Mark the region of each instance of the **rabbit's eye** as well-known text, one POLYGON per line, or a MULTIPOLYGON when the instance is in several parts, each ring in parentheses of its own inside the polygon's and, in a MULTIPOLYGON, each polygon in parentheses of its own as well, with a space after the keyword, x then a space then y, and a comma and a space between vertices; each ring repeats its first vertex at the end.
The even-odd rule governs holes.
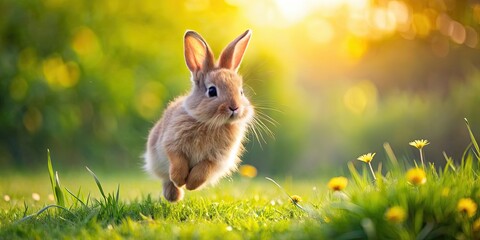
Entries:
POLYGON ((216 97, 217 95, 217 91, 216 87, 212 86, 208 88, 208 96, 211 97, 216 97))
POLYGON ((244 93, 243 90, 244 89, 240 90, 240 93, 243 97, 244 93))

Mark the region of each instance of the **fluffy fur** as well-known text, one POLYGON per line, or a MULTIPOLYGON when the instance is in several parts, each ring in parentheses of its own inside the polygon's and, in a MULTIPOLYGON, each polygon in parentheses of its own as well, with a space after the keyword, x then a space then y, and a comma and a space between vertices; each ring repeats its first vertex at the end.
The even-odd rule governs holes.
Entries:
POLYGON ((162 117, 155 125, 149 134, 145 156, 145 170, 152 175, 160 178, 163 182, 163 195, 169 201, 176 202, 183 198, 183 185, 189 190, 196 189, 208 183, 215 183, 222 177, 229 174, 236 169, 240 160, 239 156, 243 150, 242 142, 248 125, 253 120, 254 108, 243 94, 243 79, 236 73, 238 69, 251 36, 251 30, 247 31, 231 42, 222 52, 216 64, 213 55, 208 45, 200 35, 193 31, 187 31, 184 38, 184 45, 186 64, 191 72, 192 88, 189 94, 179 97, 169 104, 162 117), (211 87, 216 88, 217 96, 209 96, 208 92, 211 87))

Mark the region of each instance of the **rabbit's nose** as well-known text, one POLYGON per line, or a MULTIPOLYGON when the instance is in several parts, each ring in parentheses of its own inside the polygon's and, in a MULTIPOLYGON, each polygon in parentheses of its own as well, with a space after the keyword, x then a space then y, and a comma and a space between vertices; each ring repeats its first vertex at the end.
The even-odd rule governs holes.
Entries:
POLYGON ((229 106, 229 108, 232 112, 236 112, 234 111, 238 110, 239 107, 235 106, 236 107, 229 106))

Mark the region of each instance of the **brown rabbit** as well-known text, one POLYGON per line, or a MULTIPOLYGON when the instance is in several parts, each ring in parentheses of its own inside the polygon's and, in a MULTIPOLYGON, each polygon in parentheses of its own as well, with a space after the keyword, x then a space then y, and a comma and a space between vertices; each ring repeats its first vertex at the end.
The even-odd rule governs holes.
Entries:
POLYGON ((186 185, 186 189, 194 190, 208 183, 214 183, 224 176, 229 174, 236 169, 240 160, 238 156, 243 150, 242 142, 246 130, 254 115, 254 109, 243 93, 242 78, 236 73, 241 62, 251 36, 251 31, 247 30, 227 46, 221 54, 218 63, 215 63, 214 56, 205 40, 197 33, 193 31, 186 31, 184 38, 184 53, 187 67, 191 71, 192 89, 188 95, 179 97, 169 104, 162 117, 155 125, 149 134, 145 158, 145 168, 147 172, 162 179, 164 197, 169 201, 173 202, 181 200, 184 196, 182 186, 186 185))

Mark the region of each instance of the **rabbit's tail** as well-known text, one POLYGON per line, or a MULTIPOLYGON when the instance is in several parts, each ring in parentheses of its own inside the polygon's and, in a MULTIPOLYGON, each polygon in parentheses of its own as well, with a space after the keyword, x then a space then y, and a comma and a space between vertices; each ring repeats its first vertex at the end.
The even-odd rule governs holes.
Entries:
POLYGON ((170 201, 171 202, 175 202, 179 201, 183 199, 184 193, 183 189, 176 187, 172 181, 168 180, 167 180, 163 182, 163 194, 166 200, 170 201))

